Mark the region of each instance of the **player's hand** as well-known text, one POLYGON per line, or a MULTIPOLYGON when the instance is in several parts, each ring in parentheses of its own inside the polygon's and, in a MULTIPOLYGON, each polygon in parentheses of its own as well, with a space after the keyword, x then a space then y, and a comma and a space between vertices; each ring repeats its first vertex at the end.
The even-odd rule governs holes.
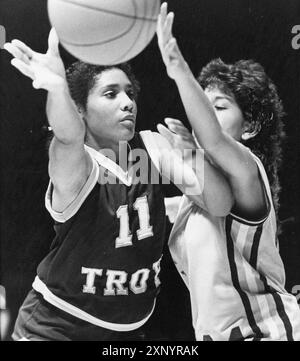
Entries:
POLYGON ((157 124, 157 129, 160 134, 168 140, 174 150, 178 150, 182 152, 186 151, 186 157, 188 154, 188 150, 193 150, 198 148, 193 136, 188 129, 184 126, 182 122, 177 119, 170 118, 166 118, 165 121, 167 127, 161 124, 157 124))
POLYGON ((183 57, 177 44, 177 42, 172 33, 172 29, 174 18, 174 13, 172 12, 168 13, 167 7, 167 3, 163 3, 161 6, 160 13, 158 17, 157 25, 157 29, 158 45, 169 76, 171 78, 175 80, 177 76, 179 76, 185 72, 189 68, 183 57))
POLYGON ((66 84, 65 69, 63 62, 60 56, 58 47, 59 41, 57 34, 54 28, 52 28, 49 34, 48 41, 48 49, 45 55, 34 51, 20 40, 13 40, 9 43, 4 44, 4 48, 14 57, 11 61, 11 64, 19 70, 20 72, 33 80, 33 87, 37 89, 44 89, 50 91, 54 91, 59 87, 66 84))

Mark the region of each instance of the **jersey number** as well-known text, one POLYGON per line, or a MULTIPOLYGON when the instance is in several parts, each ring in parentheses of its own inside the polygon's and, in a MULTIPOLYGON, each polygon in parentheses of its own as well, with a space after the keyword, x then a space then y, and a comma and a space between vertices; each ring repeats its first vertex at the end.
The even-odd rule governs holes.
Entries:
MULTIPOLYGON (((146 196, 137 198, 134 204, 134 209, 138 212, 139 222, 140 227, 137 231, 137 236, 138 240, 140 240, 153 236, 153 228, 150 224, 150 219, 148 202, 146 196)), ((130 230, 129 223, 128 205, 124 205, 119 207, 116 213, 120 221, 120 228, 119 237, 116 238, 115 247, 117 248, 124 247, 132 245, 132 235, 130 230)))

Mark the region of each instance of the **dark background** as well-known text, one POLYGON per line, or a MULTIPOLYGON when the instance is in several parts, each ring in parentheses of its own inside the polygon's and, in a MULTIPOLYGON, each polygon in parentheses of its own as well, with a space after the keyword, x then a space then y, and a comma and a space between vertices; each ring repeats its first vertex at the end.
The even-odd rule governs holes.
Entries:
MULTIPOLYGON (((287 276, 286 288, 300 299, 300 295, 295 286, 300 284, 300 229, 299 225, 300 193, 299 151, 300 123, 300 50, 293 49, 291 43, 294 36, 291 32, 292 27, 300 23, 300 0, 168 0, 169 8, 175 12, 174 32, 183 53, 195 75, 211 58, 220 57, 227 62, 251 58, 261 63, 277 86, 287 114, 285 119, 287 136, 284 146, 284 162, 280 176, 282 185, 280 216, 283 231, 280 237, 281 254, 285 265, 287 276)), ((47 140, 49 136, 45 114, 46 92, 32 89, 30 80, 16 71, 10 64, 11 55, 0 49, 0 128, 0 137, 1 233, 0 284, 5 286, 7 294, 7 305, 11 312, 12 326, 19 308, 32 283, 38 263, 46 253, 53 236, 52 221, 44 207, 44 194, 48 183, 47 162, 47 140)), ((155 130, 155 126, 167 116, 176 117, 186 122, 186 117, 174 84, 167 76, 154 38, 148 47, 131 62, 142 87, 139 103, 138 130, 148 129, 155 130)), ((188 294, 171 261, 167 249, 162 271, 163 286, 155 316, 150 324, 154 339, 159 325, 160 333, 157 337, 176 340, 189 340, 192 336, 190 321, 188 294)), ((18 38, 37 51, 43 52, 47 51, 47 39, 50 26, 46 9, 46 0, 0 0, 0 24, 6 28, 7 41, 18 38)), ((67 67, 75 59, 61 48, 61 54, 67 67)), ((177 195, 175 188, 166 188, 166 195, 177 195)))

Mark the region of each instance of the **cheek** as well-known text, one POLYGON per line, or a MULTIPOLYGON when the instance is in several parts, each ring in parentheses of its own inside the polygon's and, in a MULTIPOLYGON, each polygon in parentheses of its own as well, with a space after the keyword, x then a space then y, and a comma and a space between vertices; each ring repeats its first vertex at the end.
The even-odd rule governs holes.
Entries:
POLYGON ((87 114, 87 120, 89 121, 90 125, 101 127, 101 125, 106 125, 111 123, 111 119, 112 117, 113 111, 112 107, 106 106, 108 105, 99 104, 99 102, 95 103, 91 103, 88 105, 87 114))
POLYGON ((223 130, 226 130, 231 127, 232 123, 232 122, 231 118, 229 114, 223 111, 218 111, 220 112, 216 112, 217 118, 219 123, 223 130))
POLYGON ((223 130, 228 131, 234 131, 234 133, 238 132, 238 134, 241 130, 243 125, 243 120, 239 113, 237 114, 233 112, 227 112, 223 111, 225 112, 219 112, 218 116, 217 114, 218 120, 223 130))

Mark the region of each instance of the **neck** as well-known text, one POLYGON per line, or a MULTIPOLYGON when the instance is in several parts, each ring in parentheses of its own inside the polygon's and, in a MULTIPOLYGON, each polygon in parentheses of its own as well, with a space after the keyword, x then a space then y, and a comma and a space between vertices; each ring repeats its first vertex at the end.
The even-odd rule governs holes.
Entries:
POLYGON ((119 165, 123 168, 123 170, 127 171, 128 163, 127 165, 128 159, 128 153, 130 149, 129 143, 126 141, 120 141, 116 143, 109 141, 95 139, 95 137, 89 136, 87 136, 86 139, 85 144, 94 149, 101 152, 110 159, 119 165), (124 162, 124 157, 127 157, 127 162, 124 162))

